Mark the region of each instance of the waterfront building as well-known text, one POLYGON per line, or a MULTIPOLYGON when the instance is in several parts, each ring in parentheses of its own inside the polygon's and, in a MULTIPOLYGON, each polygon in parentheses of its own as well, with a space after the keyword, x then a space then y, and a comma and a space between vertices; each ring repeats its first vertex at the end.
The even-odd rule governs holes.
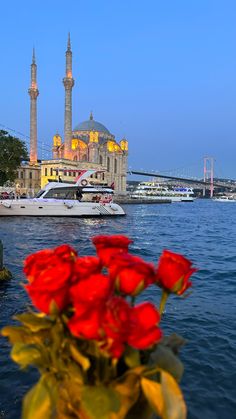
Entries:
POLYGON ((38 192, 41 187, 41 168, 39 164, 32 165, 30 164, 22 164, 18 170, 17 173, 16 185, 19 185, 20 191, 22 194, 24 193, 33 197, 35 193, 38 192))
POLYGON ((30 101, 30 160, 29 165, 20 168, 17 181, 22 187, 27 188, 26 179, 32 180, 27 184, 34 188, 37 184, 32 182, 38 177, 31 174, 41 171, 41 188, 49 180, 57 179, 59 172, 62 179, 66 181, 75 179, 76 175, 76 170, 91 169, 96 169, 100 171, 91 181, 108 185, 114 184, 115 193, 126 193, 126 187, 127 168, 128 148, 128 141, 124 138, 117 142, 114 135, 102 124, 94 120, 92 111, 88 120, 78 123, 72 130, 72 90, 75 83, 72 74, 72 54, 70 36, 68 36, 66 55, 66 65, 65 76, 63 80, 65 91, 64 126, 64 142, 59 133, 55 134, 52 140, 52 160, 43 160, 40 164, 40 168, 37 162, 37 98, 39 94, 37 83, 37 68, 34 50, 31 67, 31 84, 29 89, 30 101))

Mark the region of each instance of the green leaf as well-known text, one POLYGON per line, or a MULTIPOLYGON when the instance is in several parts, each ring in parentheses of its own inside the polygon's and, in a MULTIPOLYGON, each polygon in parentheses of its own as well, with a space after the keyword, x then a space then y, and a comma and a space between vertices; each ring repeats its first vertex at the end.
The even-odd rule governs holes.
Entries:
POLYGON ((171 375, 164 371, 160 369, 160 383, 155 382, 147 379, 144 376, 141 380, 142 389, 144 394, 150 405, 157 414, 163 419, 186 419, 187 415, 186 405, 185 404, 182 393, 176 381, 171 375))
POLYGON ((181 390, 177 383, 171 375, 164 371, 161 371, 161 384, 162 392, 164 400, 164 419, 185 419, 187 416, 187 411, 186 407, 181 390))
POLYGON ((59 312, 60 312, 58 307, 55 301, 53 299, 50 304, 50 305, 49 309, 50 315, 54 316, 58 316, 59 312))
POLYGON ((108 387, 100 386, 86 386, 82 388, 81 397, 81 409, 82 417, 86 416, 86 419, 111 419, 113 414, 118 412, 120 408, 120 399, 118 393, 113 389, 108 387))
POLYGON ((8 338, 11 343, 14 344, 17 342, 28 343, 31 338, 31 334, 30 334, 29 330, 22 326, 7 326, 3 328, 1 332, 2 335, 8 338))
POLYGON ((24 398, 23 405, 22 419, 49 419, 53 418, 53 409, 52 402, 49 389, 47 383, 47 375, 41 377, 37 384, 28 392, 24 398))
POLYGON ((75 376, 66 376, 60 384, 59 391, 59 397, 57 403, 58 419, 64 416, 69 419, 72 415, 73 418, 80 418, 79 413, 81 394, 81 390, 83 387, 79 381, 75 380, 75 376))
POLYGON ((124 358, 125 362, 128 367, 133 368, 140 365, 140 355, 139 351, 134 349, 129 346, 127 346, 124 354, 124 358))
POLYGON ((143 377, 141 380, 141 384, 143 392, 147 400, 155 413, 162 417, 163 407, 164 409, 164 403, 161 388, 161 384, 150 380, 146 378, 143 377))
POLYGON ((121 419, 125 418, 127 413, 137 401, 139 397, 140 393, 140 377, 136 374, 131 372, 126 374, 122 377, 112 384, 115 390, 119 393, 121 401, 121 406, 119 411, 116 416, 116 419, 121 419))
POLYGON ((24 313, 16 316, 14 317, 27 327, 33 332, 38 332, 38 331, 51 328, 53 324, 46 316, 41 316, 40 314, 36 313, 24 313))
POLYGON ((172 350, 162 344, 159 344, 156 348, 154 352, 151 353, 150 358, 150 364, 154 363, 159 367, 164 370, 168 372, 179 382, 181 379, 183 374, 184 368, 182 363, 177 356, 175 356, 172 350))
POLYGON ((82 367, 84 371, 87 371, 90 367, 90 360, 82 354, 79 351, 76 346, 72 343, 71 342, 69 346, 71 354, 73 359, 82 367))
POLYGON ((42 352, 41 351, 36 345, 32 344, 16 343, 13 347, 11 354, 12 359, 17 363, 21 365, 22 368, 24 368, 31 364, 38 366, 44 366, 45 362, 45 361, 42 356, 42 352))
POLYGON ((77 385, 83 385, 84 381, 83 379, 82 370, 78 364, 73 362, 69 362, 67 365, 67 375, 69 375, 69 380, 73 380, 77 385))

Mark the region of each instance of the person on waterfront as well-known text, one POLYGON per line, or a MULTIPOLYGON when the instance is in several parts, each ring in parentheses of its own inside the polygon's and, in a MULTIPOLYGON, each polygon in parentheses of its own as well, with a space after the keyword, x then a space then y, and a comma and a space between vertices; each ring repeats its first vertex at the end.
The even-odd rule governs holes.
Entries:
POLYGON ((78 188, 76 192, 76 197, 78 201, 81 201, 83 197, 83 195, 81 189, 82 188, 78 188))
POLYGON ((15 195, 16 199, 20 199, 21 193, 20 184, 18 183, 16 183, 15 188, 15 195))

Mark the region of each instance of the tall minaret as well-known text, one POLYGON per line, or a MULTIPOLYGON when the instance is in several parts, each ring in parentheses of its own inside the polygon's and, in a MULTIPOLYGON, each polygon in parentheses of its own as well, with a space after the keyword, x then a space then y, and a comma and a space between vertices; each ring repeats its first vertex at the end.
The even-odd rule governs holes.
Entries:
POLYGON ((37 98, 39 94, 39 91, 37 87, 37 67, 35 59, 35 52, 33 48, 33 52, 31 68, 31 83, 30 87, 28 91, 30 98, 30 164, 33 165, 33 164, 37 164, 37 98))
POLYGON ((72 126, 72 89, 74 85, 74 80, 72 76, 72 55, 70 39, 70 32, 68 38, 66 54, 66 74, 63 80, 63 82, 65 89, 65 104, 64 127, 64 158, 70 159, 71 155, 71 148, 72 126))

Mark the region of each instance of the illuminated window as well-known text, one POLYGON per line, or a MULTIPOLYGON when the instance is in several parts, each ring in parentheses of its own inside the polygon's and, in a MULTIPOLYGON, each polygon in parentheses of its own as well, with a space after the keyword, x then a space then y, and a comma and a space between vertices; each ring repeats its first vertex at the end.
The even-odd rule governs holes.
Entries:
POLYGON ((123 140, 120 142, 121 148, 123 151, 128 151, 128 141, 127 140, 123 140))

